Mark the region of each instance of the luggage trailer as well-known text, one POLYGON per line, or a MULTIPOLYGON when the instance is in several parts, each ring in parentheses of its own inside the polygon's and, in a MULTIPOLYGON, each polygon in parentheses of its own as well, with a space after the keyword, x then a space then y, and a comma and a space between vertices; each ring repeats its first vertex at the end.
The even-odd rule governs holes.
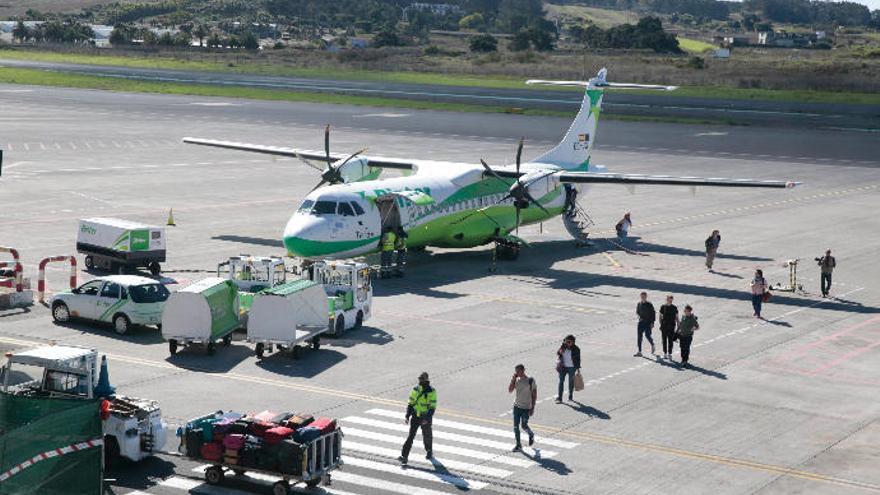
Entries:
MULTIPOLYGON (((305 444, 300 474, 284 473, 280 471, 262 469, 215 461, 208 461, 212 464, 204 470, 204 476, 207 483, 214 486, 222 484, 228 472, 232 472, 234 476, 241 477, 250 472, 280 479, 273 486, 273 495, 289 495, 293 486, 302 483, 309 488, 314 488, 323 482, 328 487, 331 483, 331 472, 344 464, 341 458, 341 444, 343 436, 341 429, 337 427, 333 432, 327 433, 305 444)), ((191 460, 202 461, 206 460, 187 455, 191 460)))

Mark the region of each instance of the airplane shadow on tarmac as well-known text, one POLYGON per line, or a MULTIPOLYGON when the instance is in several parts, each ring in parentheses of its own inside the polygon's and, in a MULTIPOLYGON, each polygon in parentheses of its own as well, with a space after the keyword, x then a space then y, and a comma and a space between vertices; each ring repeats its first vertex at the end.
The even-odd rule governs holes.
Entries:
POLYGON ((284 248, 283 243, 279 238, 267 238, 233 235, 224 235, 211 236, 211 240, 216 240, 255 245, 280 248, 284 248))
MULTIPOLYGON (((570 271, 554 267, 555 264, 601 253, 601 248, 575 248, 572 241, 564 240, 534 242, 531 247, 522 249, 519 260, 511 262, 497 262, 497 272, 489 272, 492 262, 490 249, 416 253, 408 263, 406 278, 377 280, 374 285, 374 294, 378 296, 405 294, 414 294, 426 297, 447 298, 465 297, 469 294, 442 290, 437 288, 496 274, 507 275, 534 276, 538 280, 529 280, 530 284, 588 295, 606 286, 631 289, 635 292, 645 291, 682 296, 690 295, 742 301, 743 311, 751 314, 750 294, 745 286, 743 290, 702 286, 683 283, 671 280, 656 280, 613 274, 599 274, 570 271)), ((808 297, 797 297, 775 293, 767 306, 768 310, 778 306, 806 308, 816 306, 826 310, 871 314, 880 313, 880 307, 866 306, 848 301, 831 298, 822 300, 808 297)), ((636 243, 633 247, 640 250, 642 243, 636 243)), ((694 268, 704 269, 702 262, 694 268)), ((687 253, 699 251, 683 250, 687 253)), ((740 259, 750 259, 744 256, 740 259)))

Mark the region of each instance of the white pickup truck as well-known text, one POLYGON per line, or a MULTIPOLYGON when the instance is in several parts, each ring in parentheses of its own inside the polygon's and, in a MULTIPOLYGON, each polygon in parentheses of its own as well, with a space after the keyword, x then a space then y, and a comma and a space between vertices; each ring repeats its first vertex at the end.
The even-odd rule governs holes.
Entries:
MULTIPOLYGON (((0 370, 0 389, 5 393, 51 397, 94 399, 96 395, 99 378, 98 354, 96 350, 81 347, 52 345, 6 354, 6 362, 0 370)), ((103 430, 105 459, 110 466, 120 457, 137 462, 163 449, 166 439, 166 425, 163 421, 158 403, 154 401, 116 395, 108 398, 109 410, 102 422, 103 430)))

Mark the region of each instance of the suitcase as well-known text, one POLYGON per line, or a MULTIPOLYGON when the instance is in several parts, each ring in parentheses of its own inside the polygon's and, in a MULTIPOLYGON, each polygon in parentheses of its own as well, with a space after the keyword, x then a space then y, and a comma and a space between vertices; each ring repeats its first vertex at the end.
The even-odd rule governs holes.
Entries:
POLYGON ((219 430, 215 427, 213 431, 212 442, 216 443, 220 443, 222 444, 227 434, 219 430))
POLYGON ((321 436, 320 430, 319 429, 309 426, 295 430, 294 437, 293 437, 295 442, 302 444, 308 443, 316 439, 321 436))
POLYGON ((265 445, 256 451, 257 464, 257 468, 269 471, 273 471, 277 470, 278 462, 278 452, 277 445, 265 445))
POLYGON ((200 451, 201 457, 206 460, 214 461, 218 461, 222 456, 223 451, 222 446, 218 443, 206 443, 202 445, 200 451))
POLYGON ((257 453, 258 449, 247 444, 241 452, 239 458, 239 465, 254 468, 258 467, 257 462, 257 453))
POLYGON ((322 434, 326 434, 335 431, 336 427, 336 420, 331 418, 323 417, 319 417, 314 420, 309 426, 313 427, 319 430, 322 434))
POLYGON ((229 434, 247 434, 250 430, 251 422, 243 420, 238 420, 229 425, 227 432, 229 434))
POLYGON ((295 414, 288 412, 278 414, 271 419, 270 422, 280 425, 282 425, 290 418, 295 414))
POLYGON ((200 455, 200 449, 204 442, 203 433, 202 428, 198 428, 194 429, 187 429, 185 435, 185 442, 186 454, 191 457, 196 457, 200 455))
POLYGON ((309 425, 313 420, 313 416, 305 413, 299 413, 287 420, 288 427, 295 429, 309 425))
POLYGON ((250 429, 252 434, 259 437, 263 437, 266 431, 277 426, 271 423, 259 421, 256 421, 251 424, 250 429))
POLYGON ((271 411, 266 410, 259 413, 250 416, 256 421, 272 422, 272 419, 279 415, 279 413, 271 411))
POLYGON ((271 445, 278 444, 284 440, 291 437, 294 433, 294 430, 281 426, 276 427, 266 431, 264 437, 264 442, 271 445))
POLYGON ((279 446, 278 461, 280 471, 285 474, 300 475, 302 470, 303 447, 292 440, 288 439, 281 442, 279 446))
POLYGON ((228 450, 232 450, 237 451, 244 447, 246 438, 245 435, 237 434, 230 434, 223 439, 223 443, 224 447, 228 450))

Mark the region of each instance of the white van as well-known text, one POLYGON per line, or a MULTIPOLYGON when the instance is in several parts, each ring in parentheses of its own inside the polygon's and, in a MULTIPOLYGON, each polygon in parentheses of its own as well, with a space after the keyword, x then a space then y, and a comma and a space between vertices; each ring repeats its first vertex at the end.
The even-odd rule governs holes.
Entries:
POLYGON ((114 330, 120 335, 128 332, 132 325, 148 325, 160 327, 163 309, 170 293, 164 285, 150 278, 130 275, 113 275, 93 279, 74 289, 56 294, 50 302, 53 319, 58 322, 66 322, 73 318, 112 323, 114 330))

